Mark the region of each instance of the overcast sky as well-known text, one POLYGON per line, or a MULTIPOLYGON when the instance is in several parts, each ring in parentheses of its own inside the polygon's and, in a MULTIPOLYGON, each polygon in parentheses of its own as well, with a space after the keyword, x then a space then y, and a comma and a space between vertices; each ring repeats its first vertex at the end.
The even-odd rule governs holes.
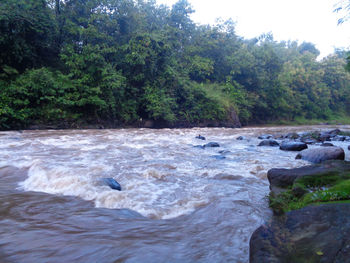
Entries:
MULTIPOLYGON (((337 22, 339 15, 333 12, 334 6, 339 0, 188 0, 196 11, 191 18, 197 23, 206 24, 214 24, 216 18, 220 17, 224 19, 232 18, 236 23, 236 31, 238 35, 247 38, 257 37, 263 33, 273 32, 275 40, 297 40, 301 42, 305 41, 314 43, 321 52, 322 57, 327 55, 333 52, 335 47, 340 48, 349 48, 350 44, 350 21, 344 24, 338 26, 337 22)), ((171 7, 177 0, 156 0, 160 4, 165 4, 171 7)))

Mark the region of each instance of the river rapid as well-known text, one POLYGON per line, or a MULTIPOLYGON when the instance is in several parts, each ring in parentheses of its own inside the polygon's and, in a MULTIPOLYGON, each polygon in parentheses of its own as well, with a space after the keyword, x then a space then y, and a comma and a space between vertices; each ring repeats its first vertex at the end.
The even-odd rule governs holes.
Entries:
MULTIPOLYGON (((271 217, 266 198, 270 188, 265 174, 271 168, 286 168, 299 167, 309 163, 295 159, 296 153, 280 151, 277 147, 257 147, 259 134, 285 134, 293 131, 330 130, 331 126, 299 127, 246 128, 238 129, 208 128, 151 130, 147 129, 34 131, 12 132, 0 132, 0 262, 247 262, 249 255, 249 239, 254 230, 271 217), (115 178, 123 188, 121 192, 113 190, 101 183, 101 178, 115 178), (201 149, 193 146, 204 144, 211 141, 218 142, 222 147, 201 149), (207 141, 195 139, 198 134, 205 136, 207 141), (240 141, 235 139, 241 135, 247 140, 240 141)), ((346 159, 349 159, 348 142, 335 142, 346 149, 346 159)), ((341 130, 350 130, 348 126, 341 126, 341 130)))

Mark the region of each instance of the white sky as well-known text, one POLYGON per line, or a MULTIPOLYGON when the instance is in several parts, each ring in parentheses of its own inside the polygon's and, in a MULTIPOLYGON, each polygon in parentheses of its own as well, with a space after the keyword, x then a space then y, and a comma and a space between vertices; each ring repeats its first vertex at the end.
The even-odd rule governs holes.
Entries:
MULTIPOLYGON (((274 36, 275 40, 296 40, 300 43, 304 41, 314 43, 321 52, 321 58, 333 52, 335 47, 349 49, 350 45, 350 21, 338 26, 337 21, 340 15, 333 12, 334 6, 339 0, 188 0, 196 12, 192 15, 192 19, 197 23, 204 24, 215 24, 215 19, 219 17, 225 19, 232 18, 236 23, 236 33, 245 38, 251 38, 256 37, 264 33, 272 32, 274 36)), ((178 0, 157 0, 157 4, 165 4, 171 7, 178 0)))

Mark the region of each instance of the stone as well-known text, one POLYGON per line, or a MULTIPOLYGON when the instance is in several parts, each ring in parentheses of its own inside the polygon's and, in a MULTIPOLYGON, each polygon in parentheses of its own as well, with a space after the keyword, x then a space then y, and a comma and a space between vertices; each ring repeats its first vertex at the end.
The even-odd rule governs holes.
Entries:
POLYGON ((268 140, 264 140, 260 142, 258 146, 279 146, 279 143, 277 141, 270 139, 266 139, 268 140))
POLYGON ((289 139, 295 140, 296 139, 300 138, 300 135, 294 132, 292 133, 288 133, 288 134, 284 136, 284 138, 289 139))
POLYGON ((316 206, 308 206, 304 208, 286 213, 283 217, 273 217, 271 221, 257 229, 250 238, 250 263, 290 262, 349 262, 350 254, 350 218, 350 204, 325 204, 316 206))
POLYGON ((209 143, 204 145, 204 147, 220 147, 220 145, 216 142, 209 142, 209 143))
POLYGON ((323 143, 319 146, 326 147, 330 147, 335 146, 331 143, 327 142, 325 143, 323 143))
POLYGON ((307 144, 302 142, 288 141, 283 141, 280 146, 280 149, 286 151, 301 151, 308 148, 307 144))
POLYGON ((206 138, 200 135, 199 135, 195 137, 196 139, 205 140, 206 140, 206 138))
POLYGON ((333 137, 332 140, 333 141, 345 141, 346 140, 346 136, 343 136, 337 135, 333 137))
POLYGON ((343 161, 337 160, 331 160, 318 164, 314 164, 302 167, 289 169, 279 168, 274 168, 269 170, 267 174, 268 179, 270 184, 270 189, 273 191, 274 188, 287 188, 290 186, 292 186, 295 180, 307 176, 318 176, 334 174, 335 177, 340 173, 346 172, 344 173, 350 172, 350 162, 343 161))
POLYGON ((340 147, 320 147, 318 148, 308 149, 304 150, 297 155, 295 159, 300 159, 308 161, 314 163, 319 163, 328 160, 343 160, 345 159, 345 155, 344 150, 340 147))
POLYGON ((243 140, 247 139, 243 136, 240 136, 235 139, 237 140, 243 140))
POLYGON ((223 150, 221 151, 217 152, 223 155, 233 153, 231 151, 227 150, 223 150))
POLYGON ((111 178, 102 178, 101 181, 106 185, 110 187, 111 189, 120 191, 122 190, 121 186, 115 179, 111 178))
POLYGON ((205 149, 205 146, 201 145, 197 145, 193 146, 194 148, 205 149))
POLYGON ((261 135, 257 138, 260 139, 265 140, 273 138, 273 136, 269 134, 265 134, 261 135))

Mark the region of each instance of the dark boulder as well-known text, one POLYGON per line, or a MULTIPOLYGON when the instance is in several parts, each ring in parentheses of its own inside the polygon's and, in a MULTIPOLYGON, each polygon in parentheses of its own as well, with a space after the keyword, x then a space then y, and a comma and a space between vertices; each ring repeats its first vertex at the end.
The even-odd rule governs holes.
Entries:
POLYGON ((319 141, 323 142, 326 141, 330 141, 331 139, 331 135, 329 133, 325 132, 321 132, 319 137, 319 141))
POLYGON ((266 139, 268 140, 264 140, 260 142, 258 146, 279 146, 279 143, 277 141, 270 139, 266 139))
POLYGON ((307 144, 302 142, 287 141, 283 141, 280 146, 280 149, 286 151, 301 151, 308 148, 307 144))
POLYGON ((349 262, 350 254, 350 218, 350 204, 327 204, 316 206, 309 206, 302 209, 289 212, 284 217, 273 217, 271 222, 258 228, 253 234, 250 240, 250 263, 291 262, 349 262))
POLYGON ((200 135, 199 135, 195 137, 196 139, 205 140, 206 140, 206 138, 200 135))
POLYGON ((345 141, 346 140, 346 136, 343 136, 337 135, 333 137, 332 140, 333 141, 345 141))
POLYGON ((218 143, 214 142, 209 142, 209 143, 204 145, 204 147, 220 147, 220 145, 218 143))
POLYGON ((122 190, 121 186, 115 179, 111 178, 103 178, 101 179, 102 183, 103 183, 108 186, 112 189, 120 191, 122 190))
POLYGON ((294 132, 293 133, 289 133, 284 136, 283 137, 287 139, 291 139, 294 140, 300 138, 300 135, 294 132))
POLYGON ((261 135, 257 138, 260 139, 265 140, 273 138, 273 136, 269 134, 265 134, 261 135))
POLYGON ((304 150, 297 155, 295 159, 300 159, 315 163, 319 163, 328 160, 344 160, 345 156, 344 150, 340 147, 320 147, 318 148, 308 149, 304 150))
POLYGON ((237 140, 243 140, 247 139, 243 136, 240 136, 235 139, 237 140))
POLYGON ((350 144, 348 147, 348 150, 350 150, 350 144))
POLYGON ((337 160, 330 160, 319 164, 315 164, 298 168, 287 169, 275 168, 269 170, 267 174, 268 179, 270 184, 270 188, 273 192, 277 188, 287 188, 293 185, 294 181, 299 178, 313 176, 332 175, 337 176, 341 173, 346 172, 344 173, 350 172, 350 162, 341 161, 337 160))
POLYGON ((327 142, 323 143, 319 146, 327 147, 330 147, 335 146, 331 143, 327 142))
POLYGON ((303 142, 307 144, 314 144, 318 142, 316 139, 308 138, 303 138, 302 137, 301 142, 303 142))
POLYGON ((327 132, 331 137, 333 137, 339 134, 340 132, 341 134, 341 130, 337 129, 332 130, 327 132))

